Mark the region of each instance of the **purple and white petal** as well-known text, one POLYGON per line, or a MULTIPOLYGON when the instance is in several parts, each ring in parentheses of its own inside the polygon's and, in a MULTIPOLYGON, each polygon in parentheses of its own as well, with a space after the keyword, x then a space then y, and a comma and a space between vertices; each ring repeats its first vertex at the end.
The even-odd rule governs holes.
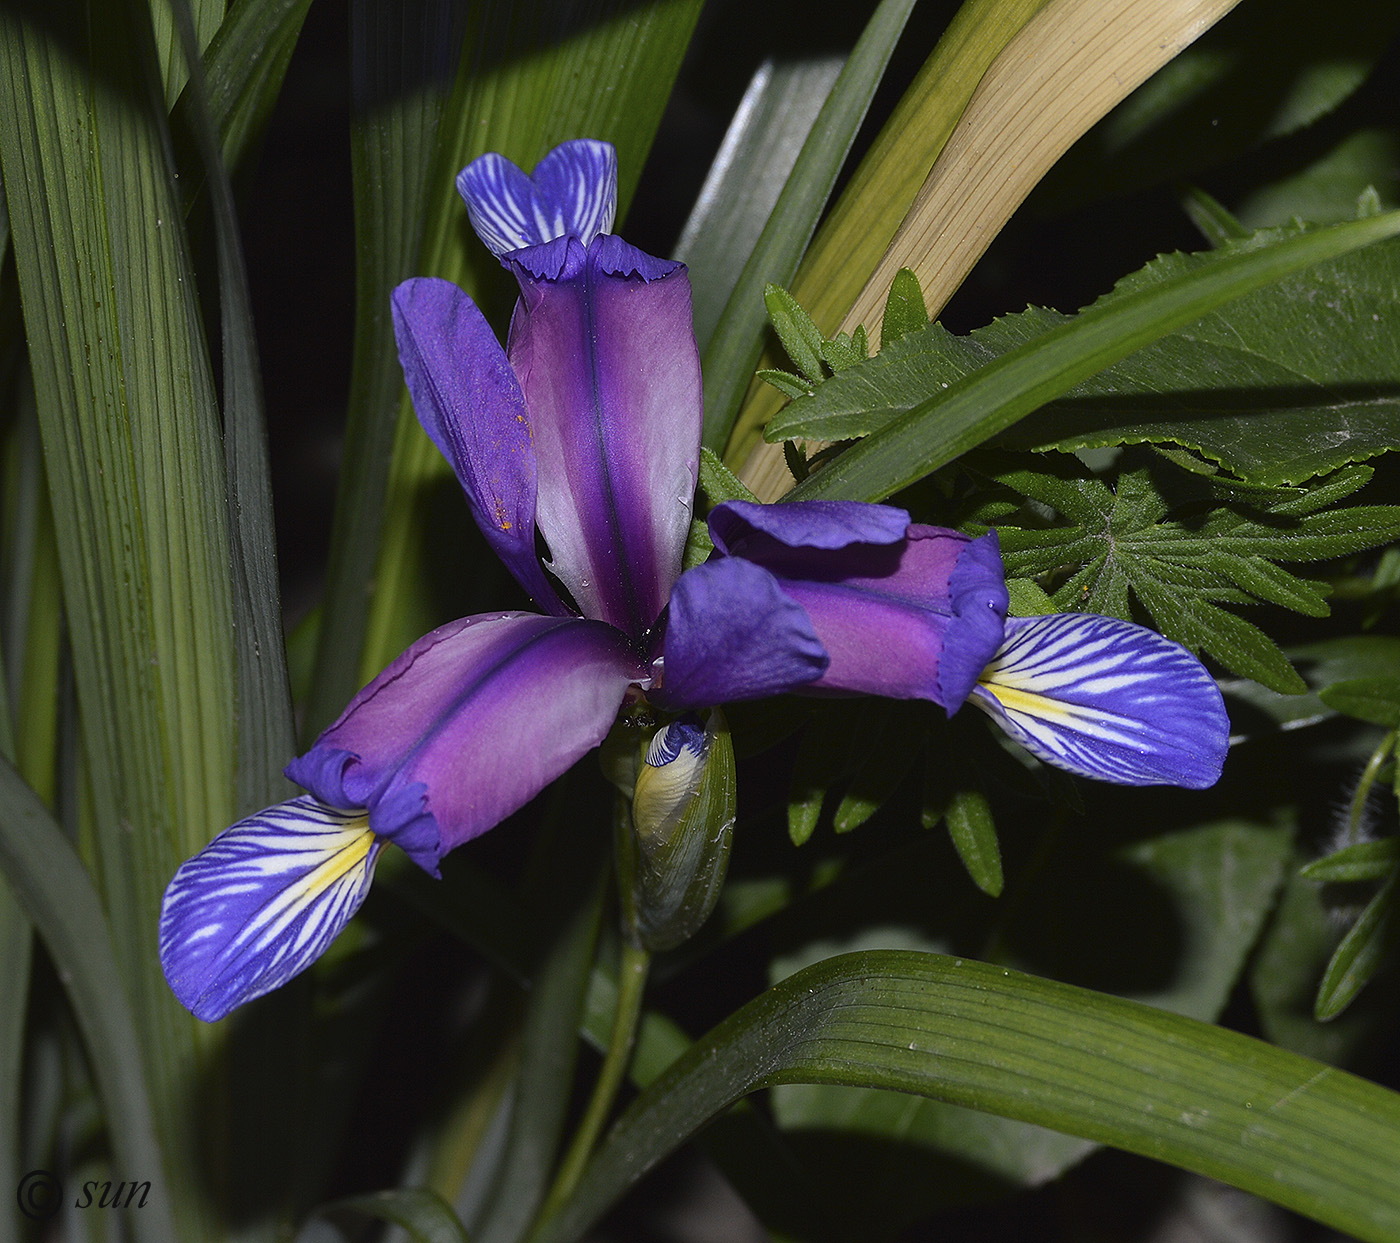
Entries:
POLYGON ((415 278, 396 287, 391 302, 401 364, 420 421, 431 440, 453 466, 477 524, 497 555, 540 607, 559 616, 567 613, 539 563, 535 547, 536 463, 525 399, 503 349, 476 304, 452 282, 434 278, 415 278))
POLYGON ((783 693, 812 683, 827 667, 828 657, 802 607, 784 592, 770 573, 742 559, 720 559, 692 568, 681 577, 672 592, 664 640, 664 657, 659 684, 648 696, 666 708, 703 707, 783 693))
POLYGON ((383 843, 369 830, 364 810, 337 810, 308 795, 269 808, 232 826, 181 866, 165 891, 159 927, 159 950, 166 979, 181 1003, 200 1019, 215 1022, 238 1006, 283 985, 320 956, 363 903, 383 843))
POLYGON ((530 177, 498 153, 489 153, 476 159, 459 173, 456 186, 466 203, 472 226, 484 244, 498 257, 560 237, 576 237, 585 247, 597 236, 611 231, 616 209, 617 158, 612 144, 583 138, 559 145, 541 160, 530 177))
POLYGON ((830 668, 810 689, 931 700, 952 713, 965 701, 980 672, 1000 645, 1007 597, 994 535, 974 539, 955 531, 914 524, 900 543, 882 546, 860 545, 828 551, 810 548, 765 549, 765 562, 789 597, 803 606, 831 660, 830 668))
POLYGON ((339 720, 324 732, 310 751, 287 767, 287 775, 329 804, 368 807, 370 827, 433 873, 442 854, 490 829, 524 804, 604 738, 632 681, 644 680, 648 673, 619 630, 595 621, 506 612, 466 618, 437 629, 411 646, 356 696, 339 720))
POLYGON ((783 548, 808 548, 832 550, 860 544, 887 545, 900 542, 910 527, 909 513, 895 507, 857 502, 836 502, 813 501, 774 505, 732 500, 713 507, 708 519, 709 532, 715 545, 723 554, 740 556, 764 564, 764 550, 775 544, 783 548))
POLYGON ((598 238, 586 253, 574 241, 557 280, 537 279, 514 263, 523 294, 511 327, 509 355, 528 404, 539 470, 537 521, 551 552, 551 566, 585 615, 609 622, 639 640, 657 619, 678 576, 690 521, 698 458, 703 399, 698 354, 693 335, 689 280, 683 265, 664 265, 668 274, 649 281, 642 275, 619 275, 603 265, 611 238, 598 238))
POLYGON ((1199 661, 1183 648, 1153 631, 1116 619, 1087 614, 1062 614, 1007 621, 1005 642, 985 671, 972 699, 1014 739, 1045 762, 1093 779, 1129 785, 1171 784, 1199 790, 1213 785, 1220 776, 1228 743, 1229 723, 1218 686, 1199 661))

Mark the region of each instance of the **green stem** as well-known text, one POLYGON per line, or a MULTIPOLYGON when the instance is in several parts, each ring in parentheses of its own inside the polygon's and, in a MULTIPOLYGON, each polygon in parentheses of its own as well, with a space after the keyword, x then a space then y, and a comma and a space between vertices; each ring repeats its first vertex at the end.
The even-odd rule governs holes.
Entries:
POLYGON ((1398 731, 1394 730, 1387 733, 1369 759, 1358 782, 1350 803, 1347 842, 1352 846, 1363 840, 1362 829, 1362 820, 1371 789, 1381 769, 1396 746, 1398 731))
POLYGON ((553 1185, 537 1218, 539 1226, 548 1221, 568 1199, 575 1190, 609 1115, 631 1059, 651 958, 649 951, 624 939, 621 946, 617 1006, 607 1052, 586 1110, 560 1166, 553 1185))

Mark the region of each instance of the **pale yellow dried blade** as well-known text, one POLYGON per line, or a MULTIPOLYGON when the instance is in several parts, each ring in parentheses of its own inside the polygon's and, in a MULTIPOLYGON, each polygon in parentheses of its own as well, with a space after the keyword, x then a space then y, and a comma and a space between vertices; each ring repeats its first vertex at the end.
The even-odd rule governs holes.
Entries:
MULTIPOLYGON (((931 315, 936 315, 1028 193, 1070 145, 1121 100, 1234 7, 1237 0, 1052 0, 1023 27, 988 70, 890 246, 841 325, 845 331, 864 322, 877 349, 881 310, 896 272, 904 266, 918 274, 931 315)), ((739 475, 761 499, 773 500, 792 486, 779 446, 761 445, 753 451, 739 475)))

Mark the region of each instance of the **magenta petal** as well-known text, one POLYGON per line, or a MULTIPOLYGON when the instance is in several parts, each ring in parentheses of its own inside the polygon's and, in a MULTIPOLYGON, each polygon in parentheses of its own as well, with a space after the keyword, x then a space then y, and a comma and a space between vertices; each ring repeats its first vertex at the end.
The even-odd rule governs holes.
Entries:
POLYGON ((859 544, 889 545, 902 541, 910 525, 908 512, 894 507, 860 502, 834 502, 812 501, 773 505, 731 500, 714 507, 707 521, 714 544, 721 552, 763 562, 762 550, 772 542, 787 548, 805 547, 832 550, 859 544))
POLYGON ((689 281, 684 266, 663 264, 666 274, 653 279, 608 271, 647 266, 621 262, 611 238, 599 237, 587 251, 571 240, 557 279, 537 279, 511 258, 523 291, 510 334, 509 354, 528 404, 539 471, 537 521, 551 551, 552 567, 587 616, 609 621, 637 639, 655 622, 676 579, 689 525, 697 469, 702 405, 699 360, 693 336, 689 281))
POLYGON ((914 524, 902 544, 885 548, 854 548, 823 553, 795 549, 783 563, 768 563, 785 593, 804 607, 832 661, 813 689, 874 694, 892 698, 926 698, 953 712, 964 702, 1002 639, 1007 596, 994 534, 974 540, 955 531, 914 524))
POLYGON ((612 144, 583 138, 559 145, 543 158, 529 177, 499 153, 484 154, 459 173, 456 186, 466 203, 474 230, 496 257, 560 237, 573 236, 586 246, 594 237, 612 228, 616 205, 617 159, 612 144))
POLYGON ((447 280, 419 278, 404 282, 393 292, 392 309, 401 362, 418 417, 431 440, 450 462, 466 494, 475 521, 498 556, 541 607, 558 615, 566 612, 540 566, 535 548, 536 462, 524 398, 508 360, 480 310, 466 294, 447 280))
POLYGON ((741 559, 720 559, 690 569, 678 581, 672 593, 664 642, 664 662, 660 686, 649 693, 652 699, 666 708, 703 707, 782 693, 812 683, 827 666, 827 656, 803 608, 781 590, 777 581, 766 570, 741 559))
POLYGON ((471 617, 443 626, 416 642, 358 694, 337 722, 324 732, 310 751, 288 767, 287 775, 332 806, 368 807, 370 829, 405 849, 430 872, 444 853, 489 829, 525 803, 603 739, 631 682, 646 674, 620 631, 590 620, 511 613, 471 617))

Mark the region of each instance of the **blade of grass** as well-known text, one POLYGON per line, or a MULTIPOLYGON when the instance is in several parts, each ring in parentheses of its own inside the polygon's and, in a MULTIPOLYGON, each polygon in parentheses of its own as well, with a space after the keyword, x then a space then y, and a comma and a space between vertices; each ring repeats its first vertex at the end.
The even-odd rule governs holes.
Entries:
POLYGON ((351 147, 357 246, 355 339, 347 421, 313 675, 303 732, 309 740, 334 719, 360 684, 360 656, 368 618, 402 387, 389 311, 389 298, 394 285, 414 274, 421 250, 428 176, 437 158, 437 140, 461 39, 453 19, 459 8, 448 0, 358 0, 351 6, 353 109, 351 147))
POLYGON ((218 262, 222 343, 223 440, 230 538, 232 593, 235 629, 236 705, 235 815, 245 815, 289 795, 292 787, 280 773, 294 752, 294 735, 282 629, 270 473, 260 366, 234 196, 209 106, 194 22, 185 0, 171 0, 191 70, 184 97, 209 189, 218 262))
POLYGON ((837 55, 788 62, 765 61, 754 74, 729 127, 671 257, 689 265, 695 333, 699 348, 704 351, 745 264, 773 210, 824 101, 828 96, 845 60, 837 55))
POLYGON ((127 1216, 128 1225, 141 1243, 173 1243, 177 1238, 171 1210, 175 1187, 160 1176, 167 1167, 157 1140, 147 1076, 140 1057, 141 1039, 122 988, 113 985, 119 977, 117 957, 97 892, 67 838, 33 792, 6 760, 0 760, 0 865, 18 901, 42 937, 61 978, 80 1027, 105 1109, 108 1131, 120 1177, 151 1182, 151 1197, 144 1208, 127 1216))
POLYGON ((763 345, 767 319, 762 293, 768 283, 789 284, 914 4, 910 0, 881 0, 822 107, 783 190, 725 306, 703 355, 705 426, 703 444, 717 453, 725 446, 763 345))
POLYGON ((532 1243, 563 1243, 580 1238, 594 1220, 646 1171, 731 1103, 757 1088, 784 1083, 848 1084, 905 1091, 1090 1138, 1224 1181, 1365 1240, 1388 1243, 1400 1236, 1400 1185, 1392 1175, 1400 1159, 1400 1094, 1245 1036, 1118 998, 972 961, 905 950, 845 954, 804 969, 742 1008, 693 1046, 635 1101, 605 1140, 571 1204, 534 1236, 532 1243))
POLYGON ((234 684, 227 514, 218 414, 172 168, 159 88, 144 73, 155 61, 148 15, 142 4, 63 6, 39 25, 9 7, 0 12, 0 151, 53 507, 81 718, 83 760, 104 898, 120 973, 107 986, 125 988, 138 1022, 166 1152, 168 1188, 183 1240, 210 1236, 195 1127, 217 1136, 217 1116, 195 1119, 185 1107, 188 1084, 199 1072, 199 1045, 217 1046, 174 1001, 160 973, 155 940, 161 891, 179 862, 232 820, 234 684))

